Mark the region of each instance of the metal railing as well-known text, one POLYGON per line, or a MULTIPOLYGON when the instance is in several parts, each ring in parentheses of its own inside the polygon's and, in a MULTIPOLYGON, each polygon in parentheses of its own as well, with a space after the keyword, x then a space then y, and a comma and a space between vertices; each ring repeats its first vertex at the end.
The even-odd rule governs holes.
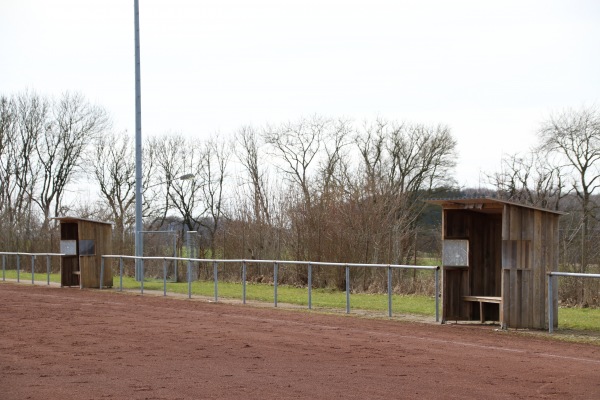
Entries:
POLYGON ((548 315, 549 329, 549 333, 553 333, 554 329, 554 321, 553 292, 555 283, 554 280, 558 277, 564 276, 565 277, 571 277, 594 278, 600 278, 600 274, 577 273, 555 272, 548 272, 548 315))
POLYGON ((17 282, 20 282, 21 264, 21 257, 31 257, 31 283, 34 284, 35 280, 35 261, 37 257, 46 257, 46 265, 47 281, 47 285, 50 285, 51 263, 51 257, 56 256, 62 256, 65 254, 59 253, 34 253, 12 252, 0 252, 0 254, 2 257, 2 280, 5 281, 6 279, 6 260, 7 256, 15 256, 16 258, 17 282))
POLYGON ((430 270, 435 272, 435 314, 436 322, 439 322, 439 266, 426 266, 383 264, 344 263, 324 262, 296 261, 277 260, 217 259, 207 259, 172 257, 142 257, 118 255, 104 255, 102 258, 100 276, 100 290, 103 286, 105 259, 119 259, 119 290, 123 291, 123 259, 140 260, 140 293, 144 294, 144 260, 163 260, 163 295, 166 296, 167 290, 167 261, 187 261, 187 272, 188 298, 192 298, 191 287, 191 263, 212 263, 213 267, 214 291, 214 301, 218 302, 218 264, 242 264, 242 302, 246 305, 246 277, 248 264, 272 264, 274 280, 274 307, 278 306, 278 274, 280 265, 305 265, 307 269, 308 280, 307 284, 308 292, 308 309, 312 309, 312 266, 345 267, 346 295, 346 313, 350 313, 350 267, 387 268, 388 317, 392 317, 392 269, 430 270))

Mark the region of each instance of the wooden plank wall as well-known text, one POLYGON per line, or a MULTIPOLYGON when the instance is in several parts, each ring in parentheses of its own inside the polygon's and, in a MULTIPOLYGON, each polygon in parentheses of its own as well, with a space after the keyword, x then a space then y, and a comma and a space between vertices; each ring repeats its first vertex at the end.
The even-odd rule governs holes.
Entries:
POLYGON ((455 321, 464 320, 471 320, 470 316, 471 304, 461 300, 463 296, 469 295, 469 273, 468 268, 444 268, 443 273, 443 285, 442 310, 443 320, 455 321))
MULTIPOLYGON (((77 256, 63 256, 61 259, 61 286, 79 286, 80 282, 80 276, 73 273, 79 271, 79 261, 77 256)), ((78 223, 60 223, 61 236, 61 240, 77 240, 78 236, 78 223)))
MULTIPOLYGON (((90 221, 79 221, 79 240, 94 240, 95 244, 95 256, 80 256, 81 279, 82 287, 91 288, 98 288, 100 281, 101 255, 111 254, 112 248, 111 231, 112 227, 108 224, 98 223, 90 221)), ((107 262, 104 273, 103 286, 112 287, 112 271, 107 262)))
POLYGON ((77 256, 62 256, 61 259, 61 286, 79 286, 79 275, 74 274, 74 272, 79 271, 78 258, 77 256))
MULTIPOLYGON (((444 268, 442 276, 442 318, 444 321, 449 320, 470 320, 470 305, 462 300, 462 296, 470 295, 469 288, 469 268, 444 268)), ((470 234, 471 226, 471 214, 462 210, 443 210, 443 231, 442 239, 468 239, 470 234)))
POLYGON ((511 205, 505 205, 503 215, 502 240, 502 290, 504 319, 507 326, 511 328, 530 328, 545 329, 547 325, 547 281, 546 272, 558 269, 558 215, 538 210, 529 209, 511 205))
MULTIPOLYGON (((500 214, 488 214, 467 210, 444 210, 443 227, 444 225, 443 239, 458 239, 469 240, 469 268, 444 268, 442 285, 443 289, 442 306, 444 320, 479 320, 479 304, 463 301, 462 297, 468 295, 491 296, 500 296, 501 290, 501 253, 500 248, 502 219, 500 214)), ((491 304, 485 304, 485 315, 491 319, 499 320, 499 313, 498 306, 491 304)))
MULTIPOLYGON (((472 250, 472 261, 470 269, 470 291, 472 295, 485 296, 501 296, 501 231, 502 219, 500 214, 490 214, 474 213, 473 220, 474 226, 472 230, 474 233, 470 239, 472 250)), ((499 320, 499 307, 495 304, 484 304, 484 311, 487 319, 492 320, 499 320)), ((480 320, 478 303, 469 303, 471 307, 471 320, 480 320)))

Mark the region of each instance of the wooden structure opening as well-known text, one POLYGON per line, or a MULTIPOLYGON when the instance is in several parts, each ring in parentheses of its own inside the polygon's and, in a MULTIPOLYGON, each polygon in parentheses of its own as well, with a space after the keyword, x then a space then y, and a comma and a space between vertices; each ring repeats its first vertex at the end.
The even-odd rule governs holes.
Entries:
MULTIPOLYGON (((100 288, 101 255, 112 254, 112 224, 99 221, 70 217, 58 217, 57 219, 60 223, 61 240, 60 245, 60 251, 63 255, 61 259, 61 286, 78 286, 82 288, 100 288)), ((112 287, 112 271, 107 265, 104 272, 103 287, 112 287)))
MULTIPOLYGON (((563 213, 490 198, 428 200, 428 203, 442 205, 443 272, 442 277, 442 321, 498 321, 502 327, 547 329, 547 289, 546 272, 558 271, 558 218, 563 213)), ((556 301, 551 305, 556 312, 558 305, 556 301)))

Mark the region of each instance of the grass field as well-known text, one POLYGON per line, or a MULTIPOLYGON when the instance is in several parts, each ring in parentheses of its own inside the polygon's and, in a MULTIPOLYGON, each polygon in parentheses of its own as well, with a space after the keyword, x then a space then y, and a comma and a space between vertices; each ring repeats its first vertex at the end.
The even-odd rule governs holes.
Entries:
MULTIPOLYGON (((561 307, 559 311, 559 328, 564 329, 600 331, 600 308, 593 308, 561 307)), ((435 316, 435 302, 433 297, 425 296, 417 296, 393 295, 392 300, 393 304, 392 313, 397 314, 411 314, 423 316, 435 316)), ((346 309, 346 297, 345 292, 327 289, 312 289, 312 307, 319 308, 346 309)), ((387 294, 369 294, 357 293, 350 296, 351 309, 387 313, 387 294)), ((304 306, 308 304, 308 289, 282 285, 278 285, 278 302, 304 306)), ((273 285, 246 283, 246 300, 269 302, 274 302, 274 289, 273 285)), ((219 282, 218 289, 219 298, 236 299, 242 299, 242 283, 219 282)), ((214 281, 194 281, 192 285, 192 295, 214 297, 214 281)), ((167 293, 188 294, 188 286, 186 282, 180 283, 167 282, 167 293)), ((144 284, 144 290, 163 290, 163 280, 145 279, 144 284)), ((141 284, 131 277, 123 277, 123 288, 129 290, 139 289, 141 284)), ((31 282, 31 273, 21 272, 19 280, 23 283, 31 282)), ((5 279, 17 279, 16 270, 5 270, 5 279)), ((47 277, 46 273, 36 273, 35 282, 46 282, 47 277)), ((50 282, 60 283, 60 274, 50 274, 50 282)), ((118 289, 119 283, 119 277, 115 275, 113 287, 118 289)))

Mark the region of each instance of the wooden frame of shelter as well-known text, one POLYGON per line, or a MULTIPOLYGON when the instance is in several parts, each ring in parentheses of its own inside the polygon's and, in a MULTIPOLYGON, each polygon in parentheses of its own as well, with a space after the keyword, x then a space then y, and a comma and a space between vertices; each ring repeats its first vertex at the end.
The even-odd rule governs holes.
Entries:
MULTIPOLYGON (((498 321, 502 328, 523 328, 548 329, 548 313, 546 272, 558 271, 558 230, 559 218, 563 213, 502 200, 482 197, 484 198, 439 199, 427 201, 442 207, 443 272, 442 277, 442 323, 449 321, 498 321)), ((556 314, 558 307, 556 286, 553 295, 554 302, 551 306, 556 314)))
MULTIPOLYGON (((61 286, 78 286, 82 288, 100 288, 100 272, 102 255, 112 254, 112 224, 104 222, 86 219, 65 216, 56 218, 60 223, 61 240, 60 244, 61 260, 61 286)), ((112 287, 113 283, 112 272, 110 268, 105 268, 103 279, 103 287, 112 287)))

